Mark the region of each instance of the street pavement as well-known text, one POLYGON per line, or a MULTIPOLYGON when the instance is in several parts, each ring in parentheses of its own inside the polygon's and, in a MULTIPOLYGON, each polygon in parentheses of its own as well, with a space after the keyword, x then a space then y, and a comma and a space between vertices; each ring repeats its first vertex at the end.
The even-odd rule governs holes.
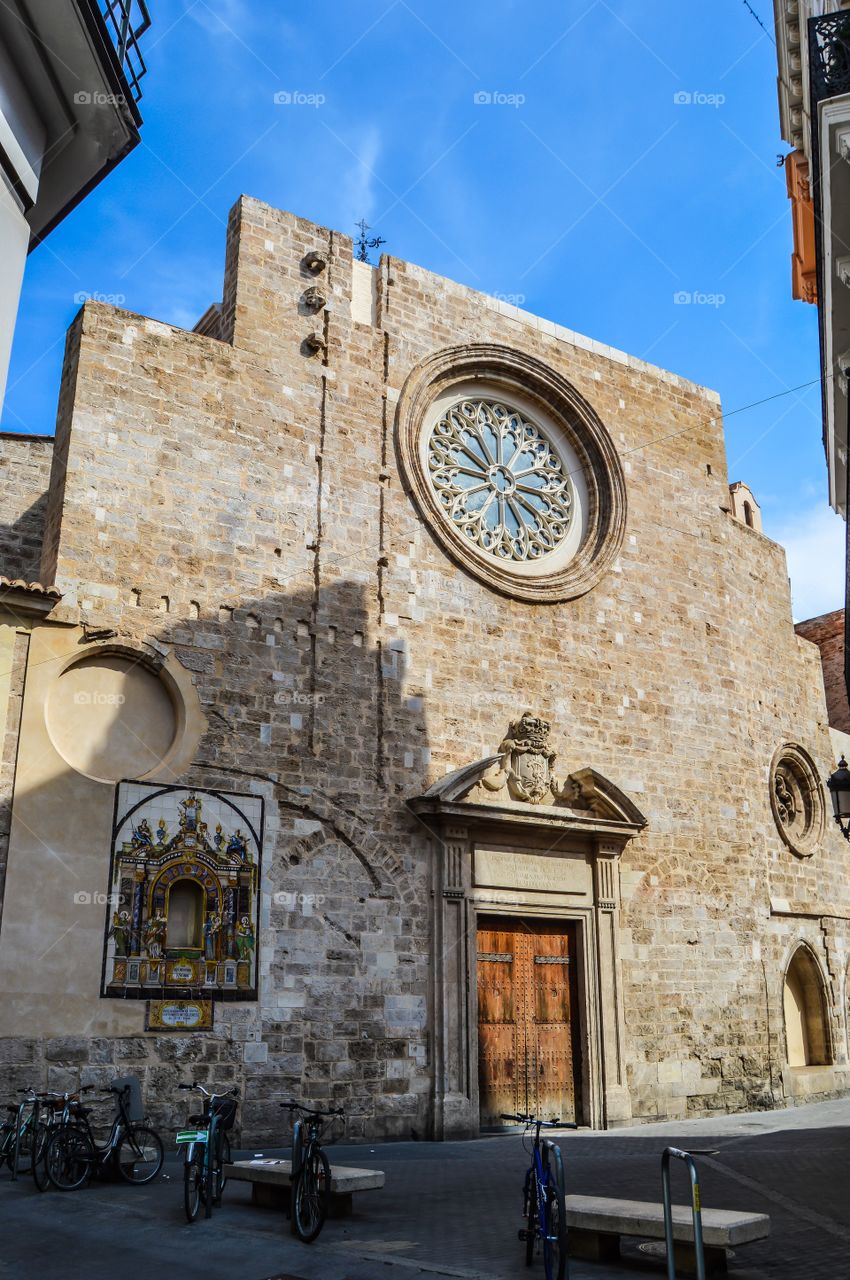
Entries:
MULTIPOLYGON (((26 1175, 13 1184, 7 1171, 0 1175, 0 1276, 57 1280, 84 1275, 89 1280, 154 1280, 174 1276, 189 1280, 409 1280, 414 1276, 449 1276, 475 1280, 500 1280, 544 1274, 541 1260, 528 1272, 518 1235, 525 1156, 518 1134, 460 1143, 435 1144, 419 1142, 334 1147, 331 1162, 385 1170, 386 1188, 356 1195, 354 1217, 328 1221, 317 1243, 306 1247, 295 1240, 281 1211, 251 1206, 249 1186, 229 1182, 221 1209, 189 1226, 183 1217, 181 1167, 173 1157, 166 1165, 166 1177, 143 1189, 103 1181, 77 1193, 38 1192, 26 1175)), ((666 1144, 697 1152, 704 1207, 753 1210, 771 1215, 771 1239, 740 1248, 728 1264, 732 1280, 850 1280, 850 1099, 779 1112, 765 1112, 599 1133, 584 1130, 559 1137, 565 1159, 568 1192, 660 1201, 660 1157, 666 1144)), ((618 1266, 573 1262, 572 1280, 622 1280, 665 1276, 664 1261, 630 1241, 618 1266)), ((675 1166, 675 1201, 687 1202, 686 1172, 675 1166)), ((263 1154, 287 1154, 282 1147, 263 1154)))

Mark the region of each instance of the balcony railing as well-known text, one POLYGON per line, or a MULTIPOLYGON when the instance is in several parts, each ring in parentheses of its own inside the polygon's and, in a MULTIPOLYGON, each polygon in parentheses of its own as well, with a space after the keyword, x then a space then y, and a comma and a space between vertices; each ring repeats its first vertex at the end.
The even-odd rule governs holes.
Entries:
POLYGON ((142 95, 140 83, 147 70, 139 45, 139 38, 150 28, 151 20, 145 0, 98 0, 100 11, 123 72, 135 101, 139 101, 142 95))
POLYGON ((824 100, 850 93, 850 12, 844 11, 809 20, 809 42, 813 107, 824 100))

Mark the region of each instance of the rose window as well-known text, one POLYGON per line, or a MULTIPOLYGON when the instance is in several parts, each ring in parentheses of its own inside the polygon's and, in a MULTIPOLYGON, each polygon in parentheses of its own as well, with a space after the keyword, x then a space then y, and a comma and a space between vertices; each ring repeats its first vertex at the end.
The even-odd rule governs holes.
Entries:
POLYGON ((535 561, 557 549, 567 536, 573 514, 574 488, 558 453, 539 427, 518 411, 498 402, 462 399, 447 409, 434 427, 428 445, 428 466, 432 485, 448 519, 474 546, 503 560, 535 561))

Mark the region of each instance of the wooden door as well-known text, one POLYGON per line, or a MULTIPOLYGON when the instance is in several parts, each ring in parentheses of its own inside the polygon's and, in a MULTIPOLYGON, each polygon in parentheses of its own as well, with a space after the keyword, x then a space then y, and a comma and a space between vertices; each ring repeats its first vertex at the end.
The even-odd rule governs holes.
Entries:
POLYGON ((579 1043, 575 1024, 576 998, 576 926, 569 923, 494 917, 481 919, 478 935, 479 1082, 481 1122, 484 1127, 499 1126, 501 1112, 528 1112, 548 1118, 576 1119, 580 1076, 578 1057, 579 1043))

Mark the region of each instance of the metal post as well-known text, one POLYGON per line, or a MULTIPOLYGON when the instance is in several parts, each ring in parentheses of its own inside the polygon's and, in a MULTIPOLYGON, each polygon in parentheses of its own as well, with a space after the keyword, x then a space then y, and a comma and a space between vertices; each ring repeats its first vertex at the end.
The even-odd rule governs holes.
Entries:
POLYGON ((22 1118, 27 1102, 19 1104, 16 1115, 14 1149, 11 1172, 11 1180, 16 1182, 18 1174, 19 1157, 21 1137, 22 1118))
POLYGON ((675 1158, 684 1161, 690 1174, 696 1274, 697 1280, 705 1280, 706 1276, 702 1230, 700 1192, 698 1177, 695 1161, 689 1153, 669 1146, 664 1152, 662 1158, 662 1183, 668 1280, 676 1280, 674 1249, 672 1208, 670 1188, 670 1159, 675 1158))
POLYGON ((291 1169, 291 1183, 294 1183, 295 1176, 299 1172, 303 1162, 303 1123, 300 1118, 294 1121, 293 1130, 292 1154, 291 1169))

